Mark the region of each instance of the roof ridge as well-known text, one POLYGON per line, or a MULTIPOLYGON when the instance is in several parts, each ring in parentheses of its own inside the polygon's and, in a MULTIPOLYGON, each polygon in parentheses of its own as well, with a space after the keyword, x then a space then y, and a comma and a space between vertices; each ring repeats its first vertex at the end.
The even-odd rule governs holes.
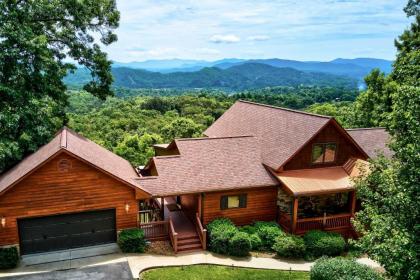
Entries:
POLYGON ((293 109, 276 106, 260 103, 240 99, 236 101, 239 102, 246 103, 248 104, 266 107, 276 109, 288 111, 290 112, 302 114, 311 116, 324 118, 331 119, 334 117, 329 116, 312 113, 307 112, 293 109))
POLYGON ((61 132, 60 139, 60 148, 65 148, 66 150, 67 146, 67 130, 65 126, 64 126, 61 132))
POLYGON ((224 139, 241 138, 248 138, 257 137, 253 135, 240 135, 238 136, 230 136, 212 137, 207 137, 189 138, 185 138, 175 139, 175 141, 187 141, 204 140, 215 140, 224 139))
POLYGON ((369 128, 354 128, 344 129, 348 131, 364 130, 375 130, 382 129, 386 130, 386 128, 384 127, 373 127, 369 128))

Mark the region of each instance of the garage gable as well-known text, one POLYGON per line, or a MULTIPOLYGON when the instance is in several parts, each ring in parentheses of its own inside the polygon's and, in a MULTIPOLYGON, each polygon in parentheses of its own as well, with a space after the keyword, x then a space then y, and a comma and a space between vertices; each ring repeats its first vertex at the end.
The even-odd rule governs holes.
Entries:
MULTIPOLYGON (((131 164, 126 160, 76 133, 68 128, 64 127, 56 135, 51 141, 32 154, 27 157, 11 169, 4 174, 0 176, 0 195, 1 195, 29 175, 37 170, 37 169, 62 152, 67 153, 90 165, 131 187, 132 187, 144 197, 149 197, 148 193, 138 187, 135 180, 140 177, 131 164)), ((65 169, 69 167, 63 161, 59 168, 65 169)))

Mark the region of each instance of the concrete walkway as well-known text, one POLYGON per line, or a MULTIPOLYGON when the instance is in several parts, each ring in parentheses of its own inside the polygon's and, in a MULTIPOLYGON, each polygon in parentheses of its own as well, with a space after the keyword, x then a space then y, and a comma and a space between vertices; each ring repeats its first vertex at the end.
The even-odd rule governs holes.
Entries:
MULTIPOLYGON (((242 267, 285 270, 309 271, 314 262, 296 261, 292 261, 284 259, 280 259, 261 257, 235 258, 218 255, 208 252, 199 252, 185 253, 174 256, 166 256, 146 254, 113 254, 102 256, 92 257, 62 262, 63 261, 39 265, 18 267, 18 268, 0 273, 0 277, 9 276, 13 276, 59 270, 81 268, 96 266, 122 262, 128 262, 133 278, 138 278, 140 272, 146 269, 154 267, 200 264, 213 264, 242 267)), ((374 268, 381 268, 378 264, 366 258, 362 258, 357 261, 366 264, 374 268)))

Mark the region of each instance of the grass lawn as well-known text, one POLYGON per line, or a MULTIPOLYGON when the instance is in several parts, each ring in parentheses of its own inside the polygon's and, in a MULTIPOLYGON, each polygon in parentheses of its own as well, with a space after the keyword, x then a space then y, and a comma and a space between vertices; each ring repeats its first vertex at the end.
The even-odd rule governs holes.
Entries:
POLYGON ((151 269, 141 273, 140 279, 149 280, 217 280, 221 279, 226 280, 252 280, 266 280, 270 279, 289 280, 309 280, 309 273, 305 272, 287 271, 275 270, 242 268, 226 266, 208 265, 191 265, 189 266, 182 266, 162 268, 151 269))

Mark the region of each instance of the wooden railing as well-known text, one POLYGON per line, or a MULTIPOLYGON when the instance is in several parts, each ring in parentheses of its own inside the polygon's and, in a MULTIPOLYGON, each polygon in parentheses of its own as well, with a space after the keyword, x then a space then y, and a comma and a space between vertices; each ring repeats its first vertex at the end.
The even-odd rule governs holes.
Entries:
POLYGON ((200 239, 202 246, 203 250, 206 250, 206 246, 207 230, 203 228, 200 218, 198 213, 196 213, 195 218, 195 223, 196 229, 200 239))
POLYGON ((285 230, 289 232, 290 232, 291 228, 291 217, 288 215, 284 213, 280 213, 278 222, 281 227, 285 230))
POLYGON ((177 253, 178 249, 178 234, 175 232, 172 220, 170 217, 169 222, 169 234, 171 242, 173 248, 175 253, 177 253))
MULTIPOLYGON (((341 214, 328 216, 309 218, 298 218, 297 221, 295 234, 302 234, 308 231, 313 230, 338 230, 342 229, 351 228, 351 221, 350 223, 351 216, 351 213, 341 214)), ((278 221, 281 227, 290 232, 292 231, 291 216, 283 213, 280 213, 278 221)))
POLYGON ((320 217, 297 219, 296 232, 297 234, 307 232, 305 231, 320 229, 326 230, 330 230, 334 229, 335 230, 349 228, 351 227, 351 221, 350 223, 351 214, 339 214, 341 215, 336 215, 320 217))
POLYGON ((143 230, 145 234, 145 238, 151 241, 162 240, 164 240, 168 238, 168 234, 169 222, 167 221, 155 221, 157 222, 143 223, 139 223, 138 227, 143 230))
POLYGON ((152 221, 153 211, 154 210, 140 210, 139 213, 139 219, 138 219, 140 224, 150 223, 152 221))

